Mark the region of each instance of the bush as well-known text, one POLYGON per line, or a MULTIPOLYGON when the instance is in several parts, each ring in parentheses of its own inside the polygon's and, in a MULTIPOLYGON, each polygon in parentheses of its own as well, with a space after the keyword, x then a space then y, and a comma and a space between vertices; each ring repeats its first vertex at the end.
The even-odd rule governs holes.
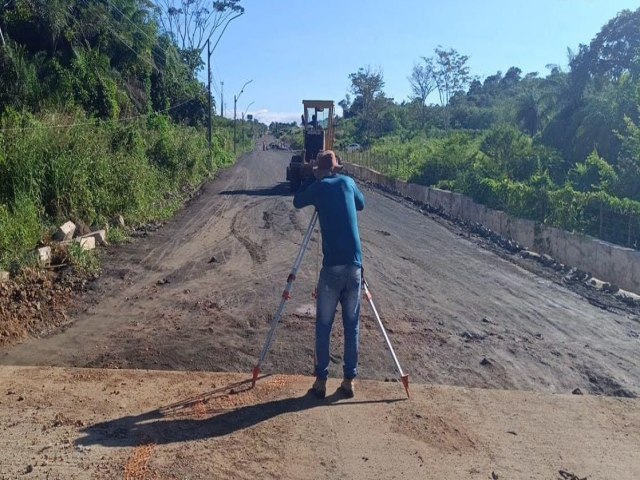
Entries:
POLYGON ((0 148, 0 261, 19 257, 39 240, 44 227, 76 217, 88 224, 101 224, 120 213, 133 223, 167 218, 180 206, 185 195, 220 167, 231 163, 233 156, 229 151, 228 130, 219 130, 214 137, 213 154, 210 158, 205 131, 174 124, 166 116, 156 115, 126 123, 92 120, 81 114, 56 115, 50 114, 39 118, 9 110, 0 119, 0 148), (76 124, 74 128, 53 128, 62 124, 76 124))
POLYGON ((37 204, 26 196, 19 196, 13 203, 11 209, 7 204, 0 203, 0 267, 5 269, 9 267, 11 263, 23 260, 22 256, 24 255, 26 251, 34 247, 41 238, 43 230, 40 220, 40 210, 37 204))

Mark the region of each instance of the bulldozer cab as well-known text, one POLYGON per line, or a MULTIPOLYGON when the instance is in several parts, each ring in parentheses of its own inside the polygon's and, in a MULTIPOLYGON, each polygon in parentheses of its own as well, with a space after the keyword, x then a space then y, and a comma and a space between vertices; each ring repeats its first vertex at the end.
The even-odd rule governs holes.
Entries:
POLYGON ((302 122, 304 130, 304 161, 309 162, 315 160, 320 151, 332 149, 334 141, 335 128, 334 121, 334 105, 333 101, 319 100, 303 100, 304 112, 302 116, 302 122))

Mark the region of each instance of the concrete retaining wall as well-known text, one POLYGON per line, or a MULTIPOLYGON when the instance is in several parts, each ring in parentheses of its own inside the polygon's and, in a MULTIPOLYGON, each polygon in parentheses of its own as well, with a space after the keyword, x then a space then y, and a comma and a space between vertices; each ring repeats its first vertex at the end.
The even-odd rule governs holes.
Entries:
POLYGON ((616 285, 623 289, 640 294, 640 252, 635 250, 619 246, 584 235, 572 233, 529 220, 513 217, 501 211, 493 210, 476 203, 470 198, 460 194, 415 184, 408 183, 388 178, 377 172, 357 165, 349 164, 347 168, 348 173, 363 181, 383 186, 415 201, 440 209, 449 216, 462 220, 479 223, 503 236, 514 240, 527 249, 542 254, 547 254, 564 264, 589 272, 594 276, 602 280, 616 285))

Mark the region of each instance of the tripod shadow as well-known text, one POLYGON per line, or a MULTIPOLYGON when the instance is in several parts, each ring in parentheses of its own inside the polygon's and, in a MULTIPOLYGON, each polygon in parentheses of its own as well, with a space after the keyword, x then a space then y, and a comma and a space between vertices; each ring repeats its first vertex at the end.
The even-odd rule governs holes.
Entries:
POLYGON ((278 184, 270 187, 250 189, 230 190, 223 191, 219 194, 224 195, 237 195, 260 196, 289 196, 293 194, 290 189, 288 182, 282 182, 278 184))
POLYGON ((321 400, 317 399, 310 390, 303 396, 280 399, 259 403, 242 405, 235 408, 226 406, 234 404, 234 397, 240 397, 251 392, 251 380, 233 384, 148 412, 134 416, 127 416, 91 425, 81 430, 84 436, 75 441, 76 445, 86 446, 97 445, 112 447, 134 447, 143 444, 166 444, 220 437, 249 428, 284 414, 297 412, 319 407, 373 403, 394 403, 405 399, 339 402, 346 398, 338 391, 321 400))

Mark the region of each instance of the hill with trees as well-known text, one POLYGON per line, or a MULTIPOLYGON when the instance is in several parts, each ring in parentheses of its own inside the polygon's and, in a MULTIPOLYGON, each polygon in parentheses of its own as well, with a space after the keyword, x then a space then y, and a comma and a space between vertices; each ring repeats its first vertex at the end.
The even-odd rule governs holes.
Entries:
POLYGON ((208 40, 216 45, 230 22, 245 12, 237 0, 214 2, 211 11, 202 0, 157 1, 133 0, 1 0, 0 13, 0 267, 29 263, 29 253, 55 223, 70 219, 92 225, 102 225, 118 214, 133 224, 165 218, 181 205, 185 196, 219 168, 233 161, 230 121, 215 116, 210 149, 207 140, 208 92, 197 76, 204 68, 202 55, 208 40))

